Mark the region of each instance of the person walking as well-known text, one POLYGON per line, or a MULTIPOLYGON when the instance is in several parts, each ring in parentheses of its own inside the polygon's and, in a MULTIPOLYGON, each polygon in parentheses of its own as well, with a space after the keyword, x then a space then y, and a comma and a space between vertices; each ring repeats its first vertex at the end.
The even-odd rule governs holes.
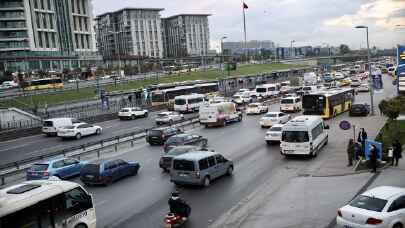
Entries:
POLYGON ((365 143, 367 139, 368 136, 364 128, 361 128, 361 141, 362 147, 362 151, 365 155, 365 143))
POLYGON ((377 158, 378 150, 376 146, 374 145, 372 145, 370 151, 370 160, 372 171, 370 172, 375 173, 377 172, 377 158))
POLYGON ((353 139, 351 139, 350 138, 349 143, 347 147, 348 161, 348 165, 347 165, 348 167, 353 165, 353 161, 355 153, 355 144, 353 139))
POLYGON ((398 139, 396 139, 393 144, 393 155, 392 164, 390 165, 394 166, 394 160, 395 162, 395 166, 398 166, 399 159, 403 158, 402 157, 402 146, 398 139))

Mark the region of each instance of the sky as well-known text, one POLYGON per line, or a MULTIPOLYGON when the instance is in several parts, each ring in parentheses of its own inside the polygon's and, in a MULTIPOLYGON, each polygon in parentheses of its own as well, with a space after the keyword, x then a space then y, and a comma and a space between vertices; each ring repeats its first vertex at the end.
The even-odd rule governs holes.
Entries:
MULTIPOLYGON (((289 47, 291 41, 295 40, 294 46, 303 46, 307 45, 318 46, 337 46, 341 44, 347 44, 352 49, 366 48, 366 29, 354 29, 358 25, 364 25, 369 27, 369 33, 370 47, 391 48, 399 44, 405 44, 405 0, 244 0, 249 7, 246 11, 247 40, 272 40, 276 45, 289 47), (401 28, 395 25, 403 25, 401 28)), ((210 37, 211 49, 219 49, 220 37, 227 36, 226 41, 243 41, 243 33, 242 0, 150 0, 146 1, 136 0, 93 0, 93 8, 96 15, 126 7, 143 8, 165 8, 161 13, 162 17, 183 13, 202 13, 213 14, 209 18, 210 37)))

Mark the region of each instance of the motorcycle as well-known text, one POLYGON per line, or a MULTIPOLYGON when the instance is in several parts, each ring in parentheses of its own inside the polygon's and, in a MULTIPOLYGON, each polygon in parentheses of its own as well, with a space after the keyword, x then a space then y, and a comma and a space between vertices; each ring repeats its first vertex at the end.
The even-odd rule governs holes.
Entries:
POLYGON ((168 228, 181 227, 187 220, 188 219, 178 214, 170 213, 169 213, 165 216, 164 220, 165 228, 168 228))

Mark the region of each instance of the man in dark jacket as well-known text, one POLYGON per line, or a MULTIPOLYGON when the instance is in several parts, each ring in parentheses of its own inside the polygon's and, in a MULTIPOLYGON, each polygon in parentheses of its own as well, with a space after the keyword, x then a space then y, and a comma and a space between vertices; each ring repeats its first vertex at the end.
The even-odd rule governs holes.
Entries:
POLYGON ((176 214, 178 214, 185 218, 188 218, 190 214, 191 210, 190 206, 183 200, 180 197, 178 192, 173 192, 171 197, 168 202, 170 208, 170 212, 176 214))
POLYGON ((348 165, 346 166, 351 166, 353 165, 353 161, 355 154, 355 150, 356 150, 354 141, 355 140, 351 139, 350 138, 349 143, 347 147, 348 161, 348 165))
POLYGON ((372 145, 370 151, 369 150, 370 154, 370 162, 372 170, 371 172, 374 173, 372 172, 376 173, 377 171, 377 162, 378 150, 376 146, 374 145, 372 145))
POLYGON ((393 144, 393 155, 392 164, 390 165, 394 166, 394 160, 395 162, 395 166, 398 166, 398 162, 401 157, 402 159, 402 146, 398 139, 396 139, 393 144))

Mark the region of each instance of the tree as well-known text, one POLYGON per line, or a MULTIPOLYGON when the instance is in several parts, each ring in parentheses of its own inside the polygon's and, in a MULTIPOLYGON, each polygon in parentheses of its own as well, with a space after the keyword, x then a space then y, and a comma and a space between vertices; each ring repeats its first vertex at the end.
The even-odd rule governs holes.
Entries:
POLYGON ((345 54, 349 54, 351 51, 348 45, 344 44, 342 44, 339 46, 340 54, 345 55, 345 54))
POLYGON ((381 104, 381 106, 383 114, 389 118, 390 122, 392 122, 399 116, 401 109, 401 100, 399 99, 394 98, 384 102, 380 103, 379 108, 381 104))

